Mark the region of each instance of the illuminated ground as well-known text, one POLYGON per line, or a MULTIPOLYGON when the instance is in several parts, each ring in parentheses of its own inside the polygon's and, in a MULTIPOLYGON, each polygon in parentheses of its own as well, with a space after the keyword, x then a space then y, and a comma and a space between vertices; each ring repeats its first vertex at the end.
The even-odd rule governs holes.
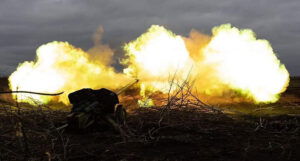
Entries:
MULTIPOLYGON (((53 110, 45 108, 31 107, 22 104, 18 106, 23 108, 19 114, 15 111, 11 111, 11 107, 16 106, 10 96, 1 96, 0 113, 0 160, 53 160, 67 160, 71 161, 88 160, 177 160, 232 160, 241 161, 276 160, 280 161, 287 160, 300 160, 300 78, 292 78, 290 86, 278 103, 258 106, 244 103, 214 105, 223 110, 225 114, 218 114, 202 108, 173 106, 169 109, 161 108, 148 108, 132 109, 128 117, 128 126, 134 135, 126 140, 112 130, 92 129, 82 132, 70 132, 54 129, 62 125, 69 110, 53 110), (19 125, 20 121, 23 126, 19 125)), ((0 90, 7 90, 7 84, 6 79, 1 79, 0 90)))

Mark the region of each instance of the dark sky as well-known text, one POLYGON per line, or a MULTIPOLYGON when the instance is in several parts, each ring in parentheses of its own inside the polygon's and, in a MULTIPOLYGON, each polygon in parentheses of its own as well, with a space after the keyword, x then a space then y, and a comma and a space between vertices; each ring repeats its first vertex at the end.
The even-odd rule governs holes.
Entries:
POLYGON ((257 34, 258 38, 269 40, 278 56, 288 69, 292 75, 300 75, 300 1, 298 0, 146 0, 47 0, 0 0, 0 76, 7 75, 14 71, 18 63, 28 60, 34 60, 36 48, 42 44, 55 40, 62 41, 67 41, 76 46, 85 49, 92 47, 93 43, 91 37, 97 28, 102 25, 105 31, 103 41, 109 44, 115 49, 124 43, 134 39, 142 33, 152 24, 158 24, 163 25, 178 34, 186 36, 192 28, 196 29, 209 35, 212 27, 220 24, 229 23, 239 28, 252 28, 257 34))

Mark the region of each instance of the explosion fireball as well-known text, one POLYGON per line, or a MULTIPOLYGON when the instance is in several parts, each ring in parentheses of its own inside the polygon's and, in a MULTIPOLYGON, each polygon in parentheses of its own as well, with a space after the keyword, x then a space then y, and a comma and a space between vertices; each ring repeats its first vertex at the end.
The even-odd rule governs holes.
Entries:
POLYGON ((187 77, 188 72, 185 71, 192 69, 191 68, 192 61, 187 50, 185 46, 184 40, 179 36, 174 34, 170 31, 166 30, 164 27, 153 25, 148 31, 135 40, 125 45, 124 49, 126 53, 127 59, 123 60, 123 64, 128 66, 125 70, 124 68, 124 73, 130 76, 137 77, 141 82, 140 90, 141 89, 140 95, 142 96, 144 101, 140 100, 140 104, 145 106, 152 105, 151 100, 147 99, 146 93, 150 93, 153 91, 161 91, 165 93, 169 91, 169 81, 171 76, 175 73, 177 74, 175 76, 178 82, 187 77))
POLYGON ((212 86, 206 88, 211 94, 220 89, 222 93, 228 89, 236 91, 245 97, 253 99, 256 103, 263 102, 276 102, 279 98, 279 94, 286 90, 289 80, 289 75, 284 65, 282 65, 275 55, 269 42, 265 40, 256 39, 254 32, 248 29, 240 30, 227 24, 213 28, 212 32, 213 34, 211 40, 204 50, 204 58, 203 63, 209 66, 214 65, 211 67, 214 71, 211 79, 219 80, 212 86), (225 86, 225 90, 221 88, 225 86))
POLYGON ((100 49, 106 48, 98 52, 97 56, 93 56, 93 53, 97 53, 97 48, 86 52, 65 42, 55 42, 49 43, 38 48, 37 53, 37 60, 32 62, 23 62, 18 68, 9 78, 11 90, 26 90, 44 92, 56 92, 65 91, 66 94, 56 98, 23 94, 18 97, 19 101, 30 102, 34 99, 40 100, 44 103, 51 101, 58 101, 68 104, 67 95, 68 93, 81 88, 100 88, 104 87, 114 89, 118 88, 130 81, 128 77, 137 78, 140 80, 140 95, 144 98, 138 103, 152 105, 152 101, 147 99, 147 93, 157 91, 164 93, 171 91, 169 81, 172 76, 178 81, 183 81, 188 79, 195 82, 193 90, 209 96, 218 96, 233 95, 257 103, 265 103, 276 102, 279 98, 280 93, 284 92, 289 82, 289 74, 284 65, 280 63, 272 49, 270 43, 266 40, 257 39, 254 32, 249 29, 240 30, 227 24, 212 28, 212 36, 205 35, 193 29, 188 37, 179 36, 161 26, 155 25, 151 26, 148 31, 133 41, 125 44, 124 49, 126 57, 121 62, 125 67, 122 73, 116 72, 112 66, 108 63, 113 55, 113 50, 106 46, 101 45, 100 49))
POLYGON ((83 88, 99 88, 103 87, 115 89, 126 80, 125 75, 117 74, 112 67, 104 66, 101 60, 92 60, 90 55, 82 50, 73 46, 66 42, 52 42, 41 46, 37 50, 37 57, 36 61, 22 63, 14 73, 9 77, 10 87, 13 90, 37 91, 53 93, 63 91, 67 93, 55 98, 51 97, 27 94, 18 94, 18 99, 23 102, 34 103, 33 100, 38 100, 44 103, 47 103, 54 99, 57 101, 69 104, 67 94, 73 91, 83 88), (120 80, 117 86, 116 80, 120 80))

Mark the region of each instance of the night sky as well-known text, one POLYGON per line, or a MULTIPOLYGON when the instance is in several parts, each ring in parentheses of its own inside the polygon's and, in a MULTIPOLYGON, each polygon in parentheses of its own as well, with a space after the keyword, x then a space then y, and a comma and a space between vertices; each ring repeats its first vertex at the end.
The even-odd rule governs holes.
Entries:
POLYGON ((207 34, 211 34, 211 28, 220 24, 229 23, 239 28, 252 28, 256 33, 258 38, 269 40, 275 52, 278 56, 282 63, 284 63, 291 74, 300 76, 300 1, 298 0, 147 0, 111 0, 107 1, 97 0, 0 0, 0 76, 4 76, 8 75, 15 70, 18 64, 24 61, 33 60, 35 56, 35 49, 41 45, 55 40, 60 41, 67 41, 79 48, 87 49, 93 46, 92 36, 99 26, 103 26, 104 30, 103 41, 117 51, 116 55, 122 56, 121 47, 124 43, 134 39, 144 32, 153 24, 157 24, 162 25, 180 35, 187 36, 192 28, 196 29, 207 34))

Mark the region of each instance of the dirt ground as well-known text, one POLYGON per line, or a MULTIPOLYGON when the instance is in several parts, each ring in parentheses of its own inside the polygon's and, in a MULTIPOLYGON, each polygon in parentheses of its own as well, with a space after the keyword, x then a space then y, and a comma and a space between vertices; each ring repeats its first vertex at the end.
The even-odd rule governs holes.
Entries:
MULTIPOLYGON (((190 105, 184 106, 175 105, 161 107, 141 108, 136 108, 129 110, 126 127, 124 127, 128 135, 122 135, 116 132, 109 127, 96 127, 81 131, 71 131, 61 127, 65 122, 70 108, 57 110, 50 105, 31 106, 24 104, 16 104, 10 96, 0 96, 0 161, 21 160, 39 161, 60 160, 65 161, 120 160, 124 161, 161 160, 172 161, 190 160, 242 161, 264 161, 268 160, 277 161, 289 160, 294 161, 300 161, 300 78, 291 78, 290 86, 277 103, 262 105, 256 105, 248 103, 220 104, 214 106, 217 111, 201 106, 190 105)), ((7 80, 3 77, 0 81, 0 90, 7 90, 7 80)))

